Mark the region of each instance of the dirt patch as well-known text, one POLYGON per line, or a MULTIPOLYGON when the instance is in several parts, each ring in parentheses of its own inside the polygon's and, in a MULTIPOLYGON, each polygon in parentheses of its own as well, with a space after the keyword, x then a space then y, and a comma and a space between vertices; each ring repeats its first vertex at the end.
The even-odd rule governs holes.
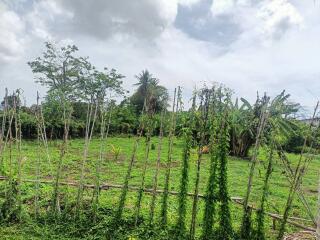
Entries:
POLYGON ((305 188, 303 191, 308 194, 317 194, 318 192, 318 190, 314 188, 305 188))
POLYGON ((316 234, 314 232, 306 231, 302 231, 300 232, 299 232, 291 234, 285 235, 286 236, 282 239, 285 240, 316 240, 316 234))

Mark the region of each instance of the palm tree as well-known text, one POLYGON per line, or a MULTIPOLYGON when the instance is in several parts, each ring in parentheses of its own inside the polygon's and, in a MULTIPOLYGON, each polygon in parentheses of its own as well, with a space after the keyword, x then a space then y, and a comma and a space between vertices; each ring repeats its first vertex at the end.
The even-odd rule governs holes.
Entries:
POLYGON ((134 85, 138 87, 134 94, 130 98, 132 104, 135 106, 137 113, 141 112, 144 107, 147 112, 160 112, 167 107, 168 93, 167 89, 163 86, 159 85, 159 80, 152 75, 148 70, 143 70, 139 75, 135 76, 139 81, 134 85))

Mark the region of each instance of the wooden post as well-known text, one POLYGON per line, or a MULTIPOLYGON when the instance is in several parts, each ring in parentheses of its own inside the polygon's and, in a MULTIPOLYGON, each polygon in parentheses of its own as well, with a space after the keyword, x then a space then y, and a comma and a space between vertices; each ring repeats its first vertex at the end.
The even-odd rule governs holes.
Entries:
POLYGON ((276 230, 276 223, 277 219, 273 218, 272 219, 272 224, 273 222, 272 229, 275 230, 276 230))
POLYGON ((319 176, 318 191, 318 212, 317 223, 317 227, 316 232, 317 240, 320 240, 320 173, 319 171, 319 176))

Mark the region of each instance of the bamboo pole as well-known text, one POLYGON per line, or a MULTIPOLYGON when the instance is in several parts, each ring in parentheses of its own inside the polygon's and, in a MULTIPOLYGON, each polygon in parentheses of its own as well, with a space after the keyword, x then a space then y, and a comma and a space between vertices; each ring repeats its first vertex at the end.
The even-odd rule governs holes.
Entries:
POLYGON ((91 97, 91 99, 89 103, 90 108, 89 112, 87 112, 86 126, 85 139, 85 143, 82 162, 81 166, 80 181, 80 182, 77 194, 76 207, 76 212, 75 217, 78 218, 79 216, 80 211, 82 202, 83 194, 83 186, 85 179, 85 172, 86 162, 88 157, 89 151, 89 146, 91 141, 97 115, 98 105, 99 104, 97 100, 95 101, 93 97, 91 97), (94 106, 94 113, 93 110, 93 104, 94 106))
POLYGON ((40 97, 39 92, 37 92, 37 96, 38 112, 38 120, 40 125, 39 134, 40 132, 40 137, 44 145, 46 151, 47 159, 49 166, 50 171, 50 175, 53 176, 53 169, 49 152, 48 141, 46 131, 46 126, 44 117, 42 108, 42 104, 40 102, 40 97))
POLYGON ((96 162, 96 166, 95 171, 96 169, 95 176, 95 188, 93 192, 92 209, 93 207, 94 222, 96 219, 96 214, 98 209, 100 192, 100 187, 99 189, 100 183, 101 166, 103 158, 104 151, 105 153, 106 144, 108 140, 109 131, 111 122, 112 112, 112 108, 111 101, 109 102, 110 106, 108 110, 109 112, 107 122, 107 124, 106 124, 104 104, 102 103, 100 107, 101 124, 100 133, 100 144, 99 157, 96 162))
POLYGON ((52 209, 55 216, 58 213, 60 213, 59 194, 60 188, 59 190, 61 176, 62 174, 63 161, 67 150, 67 145, 69 134, 69 130, 71 114, 72 114, 71 110, 69 108, 69 112, 67 112, 66 99, 65 101, 64 95, 60 96, 63 106, 63 118, 64 126, 63 141, 60 148, 60 152, 58 164, 54 183, 54 187, 52 203, 52 209))
POLYGON ((240 234, 242 239, 247 239, 251 236, 249 236, 251 229, 251 217, 250 212, 248 208, 248 204, 251 192, 251 190, 253 182, 254 173, 257 161, 258 152, 260 147, 261 136, 263 135, 264 128, 266 124, 266 122, 268 118, 267 108, 268 106, 268 102, 265 102, 262 108, 262 114, 261 112, 260 117, 259 124, 257 130, 257 134, 252 157, 251 161, 251 165, 249 175, 246 193, 243 206, 244 206, 243 212, 243 216, 242 221, 240 234))
POLYGON ((39 217, 38 216, 39 210, 39 204, 40 186, 40 159, 41 159, 40 155, 41 147, 40 140, 41 130, 41 126, 39 114, 39 94, 37 91, 37 107, 36 111, 37 127, 37 146, 36 167, 36 178, 37 180, 35 188, 35 199, 34 203, 35 211, 35 218, 39 217))
POLYGON ((173 140, 175 133, 175 119, 176 109, 177 95, 177 90, 175 87, 174 93, 174 97, 172 107, 172 113, 169 134, 169 143, 167 160, 166 167, 165 179, 164 190, 165 188, 164 194, 162 199, 161 214, 161 223, 165 226, 167 223, 167 214, 168 196, 167 192, 169 191, 170 177, 171 168, 172 156, 173 140))
MULTIPOLYGON (((307 146, 307 142, 308 138, 306 137, 305 137, 303 146, 301 151, 299 160, 293 176, 293 179, 292 184, 290 188, 285 208, 283 215, 283 219, 281 223, 279 233, 277 237, 278 240, 280 240, 283 238, 287 221, 294 197, 297 190, 300 186, 301 182, 307 162, 310 160, 306 156, 304 160, 303 159, 304 153, 307 146)), ((310 124, 310 130, 311 130, 319 105, 319 101, 318 101, 314 110, 311 123, 310 124)))
POLYGON ((161 154, 163 138, 163 126, 164 116, 165 114, 163 110, 161 114, 160 127, 159 139, 158 148, 157 159, 156 170, 154 175, 153 184, 153 190, 151 203, 150 208, 150 224, 153 222, 155 206, 156 197, 156 193, 158 185, 158 177, 160 168, 161 158, 161 154))
MULTIPOLYGON (((114 221, 116 222, 120 220, 122 216, 124 205, 125 207, 126 196, 127 198, 127 192, 129 188, 129 182, 136 157, 139 144, 141 138, 144 130, 145 124, 143 119, 141 119, 138 130, 138 136, 135 141, 134 144, 132 152, 126 175, 125 176, 124 183, 122 187, 122 191, 119 199, 119 203, 114 217, 114 221)), ((143 118, 145 111, 146 103, 146 99, 144 99, 144 103, 141 115, 143 118)))
POLYGON ((7 101, 8 95, 8 90, 6 87, 5 92, 4 106, 3 111, 2 120, 0 134, 0 173, 3 173, 4 171, 4 159, 3 155, 4 151, 4 146, 6 145, 6 141, 5 134, 7 117, 8 107, 8 99, 7 101))
POLYGON ((198 209, 198 200, 200 177, 200 172, 202 157, 202 153, 203 155, 202 149, 204 145, 206 130, 206 129, 208 118, 209 105, 210 95, 206 92, 205 94, 200 96, 201 97, 203 102, 200 104, 200 108, 202 109, 201 113, 202 129, 200 129, 200 133, 201 137, 198 147, 196 175, 196 180, 194 190, 194 195, 192 207, 192 213, 190 229, 190 235, 189 237, 191 240, 194 239, 196 228, 196 221, 198 209))
MULTIPOLYGON (((290 165, 290 163, 283 151, 281 146, 279 146, 280 150, 278 152, 279 157, 281 160, 283 164, 285 169, 286 175, 291 186, 293 183, 294 179, 294 172, 290 165)), ((300 186, 298 186, 297 191, 297 195, 304 206, 312 222, 316 225, 316 218, 308 202, 304 196, 304 194, 300 186)))
MULTIPOLYGON (((137 226, 140 213, 142 197, 143 197, 143 191, 145 184, 145 177, 149 160, 150 147, 151 143, 151 131, 152 131, 151 127, 152 123, 149 122, 148 125, 146 145, 145 155, 144 160, 144 164, 143 168, 141 181, 140 186, 140 188, 138 192, 137 200, 135 208, 135 226, 137 226)), ((152 121, 152 119, 149 119, 149 121, 152 121)))
POLYGON ((317 227, 316 232, 317 240, 320 240, 320 173, 319 171, 319 176, 318 191, 318 210, 317 223, 317 227))

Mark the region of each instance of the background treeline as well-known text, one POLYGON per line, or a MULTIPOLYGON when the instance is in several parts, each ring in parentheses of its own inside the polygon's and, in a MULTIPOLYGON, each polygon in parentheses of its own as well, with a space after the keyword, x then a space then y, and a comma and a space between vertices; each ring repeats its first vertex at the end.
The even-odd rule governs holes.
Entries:
MULTIPOLYGON (((68 138, 80 138, 85 136, 88 107, 91 101, 98 101, 98 97, 94 95, 104 91, 104 98, 108 98, 108 111, 112 116, 109 128, 109 135, 133 136, 137 134, 139 129, 139 119, 144 106, 144 99, 149 98, 155 121, 159 123, 163 110, 167 111, 166 117, 170 120, 169 99, 168 90, 147 70, 142 71, 139 75, 135 76, 137 80, 132 94, 122 88, 122 83, 124 76, 120 74, 114 69, 109 70, 105 68, 103 72, 99 71, 89 62, 88 58, 76 57, 75 54, 78 50, 76 46, 59 47, 52 43, 46 43, 46 50, 43 59, 39 58, 29 64, 35 74, 43 74, 47 77, 52 78, 51 82, 46 81, 40 77, 37 81, 50 89, 40 104, 46 124, 46 134, 51 140, 63 138, 65 124, 63 116, 63 108, 58 91, 65 91, 64 95, 66 96, 70 110, 68 138), (53 80, 57 77, 53 71, 59 71, 58 59, 67 67, 66 58, 69 62, 70 71, 66 72, 65 81, 53 80), (115 102, 114 97, 123 100, 115 102), (81 75, 75 77, 75 73, 81 75)), ((232 104, 231 114, 232 118, 230 130, 230 155, 242 157, 247 157, 255 141, 255 135, 265 96, 257 96, 256 102, 251 104, 244 98, 236 99, 232 104)), ((281 113, 283 121, 281 125, 284 133, 282 137, 283 149, 289 152, 299 153, 303 145, 305 133, 309 127, 294 117, 300 109, 300 105, 290 101, 290 95, 282 92, 284 108, 281 113)), ((35 139, 37 135, 37 121, 36 117, 37 105, 23 106, 21 99, 16 93, 7 93, 1 103, 0 117, 3 117, 5 107, 13 107, 14 102, 19 106, 20 112, 22 139, 35 139)), ((175 131, 175 136, 182 136, 184 127, 183 120, 188 117, 189 111, 181 106, 180 113, 183 117, 177 119, 175 131)), ((93 129, 93 135, 98 137, 101 127, 101 115, 98 114, 93 129)), ((159 136, 160 124, 156 124, 152 131, 151 136, 159 136)), ((216 88, 220 88, 232 96, 232 90, 217 84, 216 88)), ((6 125, 8 126, 11 119, 7 119, 6 125)), ((170 134, 165 130, 164 135, 170 134)), ((63 75, 58 77, 63 79, 63 75)))
MULTIPOLYGON (((240 101, 240 105, 237 99, 231 111, 232 117, 230 132, 230 151, 231 155, 243 157, 247 157, 250 149, 254 143, 255 139, 255 131, 259 117, 261 105, 261 99, 258 97, 257 101, 252 105, 242 97, 240 101)), ((131 97, 127 97, 119 103, 112 101, 109 104, 112 120, 110 124, 109 134, 119 136, 129 137, 137 134, 139 127, 139 117, 143 106, 135 99, 138 95, 143 96, 138 87, 131 97)), ((288 110, 283 119, 282 127, 285 133, 282 137, 282 146, 285 151, 290 152, 299 153, 304 143, 304 135, 308 128, 307 124, 294 118, 292 114, 296 113, 300 107, 298 104, 294 104, 287 102, 290 95, 286 95, 285 100, 288 110), (288 129, 290 124, 290 132, 288 129)), ((41 104, 44 118, 46 125, 46 134, 50 140, 62 139, 64 131, 64 122, 61 116, 62 107, 57 103, 48 95, 41 104)), ((69 104, 72 108, 70 123, 69 138, 81 138, 85 136, 86 124, 86 116, 88 103, 81 101, 73 101, 69 104)), ((36 115, 37 105, 25 106, 21 105, 20 109, 22 138, 27 139, 36 139, 37 135, 37 122, 36 115)), ((183 121, 189 114, 188 110, 183 110, 178 113, 182 116, 177 119, 177 124, 175 130, 175 135, 180 137, 183 133, 184 125, 183 121)), ((161 112, 168 107, 168 98, 162 100, 163 107, 159 107, 156 111, 154 115, 155 122, 160 123, 161 116, 161 112)), ((0 117, 2 119, 6 100, 12 106, 13 98, 17 95, 13 94, 3 98, 1 105, 0 117)), ((101 122, 99 119, 94 126, 93 133, 96 137, 100 134, 101 122)), ((153 136, 159 135, 161 125, 157 123, 151 134, 153 136)), ((146 70, 141 73, 152 77, 146 70)), ((168 91, 162 87, 167 98, 168 91)), ((170 119, 171 111, 165 115, 170 119)), ((21 99, 16 99, 17 103, 21 104, 21 99)), ((164 135, 168 136, 168 131, 164 131, 164 135)), ((7 119, 6 125, 8 126, 10 119, 7 119)), ((320 146, 317 142, 314 148, 320 146)))

